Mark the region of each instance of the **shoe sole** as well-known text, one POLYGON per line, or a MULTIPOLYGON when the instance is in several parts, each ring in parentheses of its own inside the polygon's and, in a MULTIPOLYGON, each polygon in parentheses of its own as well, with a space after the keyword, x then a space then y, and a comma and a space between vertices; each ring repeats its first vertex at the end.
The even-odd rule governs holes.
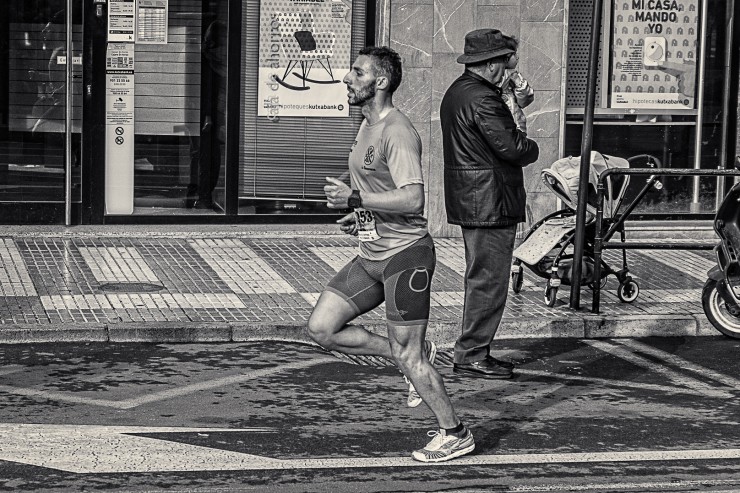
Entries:
POLYGON ((457 451, 447 456, 440 458, 427 459, 426 457, 422 458, 418 458, 416 455, 412 454, 412 458, 420 462, 430 463, 443 462, 448 461, 461 456, 467 454, 471 452, 475 449, 475 442, 468 447, 457 451))
MULTIPOLYGON (((430 353, 428 357, 429 361, 433 365, 436 358, 437 350, 436 344, 430 341, 431 346, 430 353)), ((412 401, 407 400, 407 407, 412 408, 418 407, 423 401, 420 396, 419 398, 412 401)))
POLYGON ((484 374, 482 373, 463 369, 453 368, 453 373, 461 373, 469 376, 473 376, 478 378, 497 379, 509 379, 513 377, 513 372, 505 375, 484 374))

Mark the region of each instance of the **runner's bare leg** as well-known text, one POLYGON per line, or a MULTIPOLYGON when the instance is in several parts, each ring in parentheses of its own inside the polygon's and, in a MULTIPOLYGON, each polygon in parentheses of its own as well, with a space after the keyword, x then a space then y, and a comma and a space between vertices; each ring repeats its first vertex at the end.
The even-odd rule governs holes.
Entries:
POLYGON ((385 357, 391 359, 392 355, 388 338, 373 333, 361 327, 347 324, 358 315, 353 306, 340 296, 330 291, 323 291, 308 321, 308 333, 313 340, 326 349, 342 352, 347 354, 374 355, 385 357))

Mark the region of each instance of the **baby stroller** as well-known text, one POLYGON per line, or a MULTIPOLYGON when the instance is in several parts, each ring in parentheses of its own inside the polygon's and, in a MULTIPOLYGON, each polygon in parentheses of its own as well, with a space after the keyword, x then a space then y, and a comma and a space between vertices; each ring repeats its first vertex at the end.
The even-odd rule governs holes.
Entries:
MULTIPOLYGON (((542 171, 541 176, 546 186, 560 198, 566 208, 547 215, 530 228, 519 247, 513 253, 514 260, 511 271, 512 289, 517 293, 521 291, 523 280, 522 263, 540 277, 547 279, 545 302, 550 308, 555 305, 557 291, 561 284, 570 285, 575 282, 594 288, 597 281, 604 286, 609 275, 615 275, 619 282, 617 295, 621 301, 631 303, 639 296, 639 286, 629 275, 625 248, 622 251, 622 266, 620 270, 612 269, 602 258, 600 279, 594 279, 594 251, 596 203, 596 188, 600 174, 611 168, 627 168, 635 162, 646 162, 645 167, 661 167, 660 161, 651 155, 643 154, 624 159, 592 151, 587 201, 585 240, 580 282, 572 279, 573 263, 573 244, 575 237, 577 199, 580 170, 580 158, 571 156, 554 162, 551 167, 542 171)), ((625 242, 624 217, 619 211, 630 180, 628 175, 611 175, 606 178, 602 228, 604 235, 603 241, 607 242, 615 232, 620 231, 621 241, 625 242)), ((647 190, 643 190, 626 209, 631 211, 647 190)), ((662 187, 658 181, 653 186, 662 187)))

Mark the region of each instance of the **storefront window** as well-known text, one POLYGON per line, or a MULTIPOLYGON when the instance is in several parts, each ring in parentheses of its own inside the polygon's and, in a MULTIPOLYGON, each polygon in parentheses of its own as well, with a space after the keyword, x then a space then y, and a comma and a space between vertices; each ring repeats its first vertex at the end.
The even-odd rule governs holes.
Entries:
POLYGON ((135 52, 135 89, 134 214, 150 215, 165 214, 223 214, 223 193, 226 131, 225 122, 227 87, 228 0, 171 0, 162 3, 167 5, 166 43, 137 42, 135 52))
POLYGON ((360 111, 347 105, 346 88, 342 81, 354 58, 365 43, 368 10, 365 1, 337 0, 309 3, 276 0, 247 2, 244 7, 243 62, 244 67, 239 188, 239 213, 333 213, 325 205, 323 189, 326 176, 339 177, 346 176, 347 157, 362 119, 360 111))
MULTIPOLYGON (((723 143, 723 94, 726 89, 724 70, 727 39, 725 12, 727 7, 726 0, 707 0, 706 19, 702 16, 703 8, 701 0, 681 0, 670 4, 672 8, 660 13, 649 9, 650 2, 607 2, 602 36, 593 133, 593 150, 625 158, 642 154, 654 155, 661 167, 671 169, 715 169, 728 166, 720 160, 723 143), (700 74, 702 49, 705 54, 705 71, 700 74), (696 146, 698 128, 700 145, 696 146)), ((567 114, 565 140, 565 155, 580 155, 592 5, 590 1, 574 0, 571 4, 569 27, 567 114)), ((717 178, 674 177, 664 176, 661 180, 664 188, 651 190, 634 211, 643 217, 660 216, 702 215, 713 212, 716 204, 718 185, 717 178)), ((627 193, 628 200, 636 195, 644 178, 634 177, 627 193)), ((636 165, 645 167, 644 160, 636 165)))
MULTIPOLYGON (((66 0, 7 0, 0 3, 0 65, 7 76, 0 80, 0 203, 65 203, 65 110, 67 89, 66 84, 67 45, 66 0)), ((80 186, 81 61, 78 56, 82 45, 81 12, 77 8, 73 13, 73 50, 76 55, 73 60, 72 169, 72 200, 80 201, 80 186)))

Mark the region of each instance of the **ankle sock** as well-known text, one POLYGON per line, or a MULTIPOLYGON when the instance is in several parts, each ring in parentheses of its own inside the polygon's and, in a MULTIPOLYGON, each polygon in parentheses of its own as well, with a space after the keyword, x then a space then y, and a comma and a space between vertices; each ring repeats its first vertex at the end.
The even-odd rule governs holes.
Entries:
POLYGON ((454 435, 458 437, 460 437, 463 433, 464 435, 465 428, 461 421, 456 427, 447 429, 444 429, 446 435, 454 435))

